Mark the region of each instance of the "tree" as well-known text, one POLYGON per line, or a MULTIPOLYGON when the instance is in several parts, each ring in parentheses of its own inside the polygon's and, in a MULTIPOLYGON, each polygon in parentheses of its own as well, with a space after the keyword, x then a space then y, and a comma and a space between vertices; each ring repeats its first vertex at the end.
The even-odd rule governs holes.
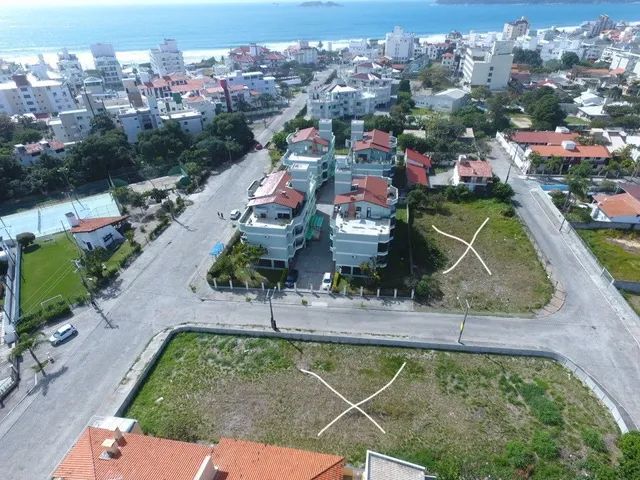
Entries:
POLYGON ((529 65, 534 67, 538 67, 542 66, 543 62, 539 52, 536 50, 521 49, 523 48, 516 47, 513 51, 514 56, 513 63, 518 64, 524 64, 529 65))
POLYGON ((156 203, 159 203, 166 198, 167 198, 168 194, 165 190, 163 190, 156 188, 154 188, 148 192, 148 196, 153 199, 156 203))
POLYGON ((557 173, 562 174, 563 164, 564 163, 562 158, 554 155, 554 156, 549 157, 549 158, 545 164, 545 168, 549 168, 549 170, 553 175, 553 173, 557 173))
POLYGON ((622 454, 619 464, 618 472, 620 480, 630 480, 640 478, 640 432, 636 431, 632 431, 622 435, 619 441, 619 447, 622 454))
POLYGON ((492 183, 491 188, 491 195, 500 201, 504 203, 510 203, 515 193, 510 184, 504 183, 497 179, 492 183))
POLYGON ((32 244, 35 240, 35 236, 33 233, 29 232, 24 232, 16 235, 16 240, 18 243, 23 249, 32 244))
POLYGON ((0 141, 8 142, 12 140, 16 127, 15 123, 11 119, 8 115, 4 114, 0 114, 0 141))
POLYGON ((111 118, 107 113, 100 113, 92 118, 90 125, 90 134, 103 134, 116 128, 114 123, 111 118))
POLYGON ((108 172, 132 164, 132 152, 125 135, 120 130, 113 130, 101 135, 90 135, 82 142, 75 145, 67 155, 65 159, 65 164, 75 184, 107 178, 108 172))
POLYGON ((418 210, 422 210, 427 208, 428 202, 428 197, 424 188, 419 186, 407 193, 407 203, 412 211, 418 210))
POLYGON ((25 144, 34 143, 40 141, 43 137, 43 132, 35 129, 28 128, 16 131, 13 138, 13 142, 17 144, 25 144))
POLYGON ((418 298, 426 302, 428 302, 441 297, 442 293, 440 283, 435 277, 428 275, 423 275, 420 280, 416 285, 415 289, 415 293, 418 298))
POLYGON ((421 72, 419 77, 424 87, 436 90, 443 90, 452 86, 452 83, 449 77, 449 70, 440 64, 433 64, 421 72))
POLYGON ((411 93, 410 82, 408 79, 404 79, 402 80, 401 80, 398 87, 398 91, 401 92, 406 92, 411 93))
POLYGON ((181 154, 191 145, 191 138, 187 133, 183 132, 178 123, 174 121, 164 122, 162 127, 154 130, 141 132, 138 136, 137 148, 143 160, 146 164, 167 167, 176 163, 181 154))
POLYGON ((42 363, 35 353, 36 348, 41 344, 46 342, 46 338, 43 332, 36 332, 34 333, 25 333, 20 336, 16 346, 12 349, 11 354, 14 357, 19 357, 26 351, 28 351, 33 359, 36 363, 39 371, 41 371, 46 377, 46 373, 44 369, 45 364, 42 363))
MULTIPOLYGON (((527 112, 531 114, 532 120, 533 128, 539 130, 552 130, 562 124, 566 115, 560 106, 560 101, 556 94, 550 89, 552 93, 544 92, 543 96, 538 95, 527 107, 527 112)), ((539 90, 546 90, 545 88, 539 90)))
POLYGON ((482 85, 483 86, 476 86, 471 88, 471 96, 473 99, 480 100, 485 100, 491 97, 492 93, 490 89, 486 86, 482 85))
POLYGON ((492 132, 501 131, 508 128, 510 124, 510 121, 506 114, 505 106, 510 102, 506 94, 500 93, 492 97, 487 100, 489 119, 492 125, 492 132))
POLYGON ((205 131, 207 133, 221 139, 231 139, 238 143, 241 147, 243 153, 253 148, 255 142, 254 135, 248 124, 245 116, 241 113, 221 113, 215 117, 213 121, 207 127, 205 131))
POLYGON ((564 68, 569 69, 581 62, 580 59, 578 55, 576 53, 572 52, 566 52, 564 53, 563 53, 560 60, 564 68))

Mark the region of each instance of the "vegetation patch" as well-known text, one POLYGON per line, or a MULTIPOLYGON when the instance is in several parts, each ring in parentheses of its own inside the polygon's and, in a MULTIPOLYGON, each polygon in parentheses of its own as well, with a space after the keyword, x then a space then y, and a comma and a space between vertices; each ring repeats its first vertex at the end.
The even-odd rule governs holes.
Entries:
POLYGON ((582 230, 576 230, 581 237, 587 244, 598 259, 617 280, 633 281, 637 282, 640 281, 640 232, 629 232, 617 230, 582 230))
MULTIPOLYGON (((548 480, 574 478, 634 478, 615 476, 619 434, 613 419, 587 388, 556 363, 542 359, 448 353, 423 350, 295 342, 273 339, 182 333, 170 342, 125 415, 139 420, 146 433, 178 439, 211 442, 223 437, 234 437, 345 456, 349 462, 362 465, 367 448, 420 464, 443 479, 476 478, 532 478, 548 480), (405 361, 406 367, 391 387, 362 407, 388 432, 382 435, 364 416, 352 411, 318 438, 317 433, 345 408, 345 404, 316 379, 300 372, 299 368, 314 371, 351 401, 362 400, 388 382, 405 361)), ((626 464, 630 471, 634 465, 632 460, 626 464)))

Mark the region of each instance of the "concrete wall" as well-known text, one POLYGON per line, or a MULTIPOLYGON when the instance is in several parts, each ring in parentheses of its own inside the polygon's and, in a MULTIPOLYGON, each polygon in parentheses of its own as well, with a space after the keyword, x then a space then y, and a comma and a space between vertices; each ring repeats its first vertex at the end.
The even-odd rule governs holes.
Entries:
POLYGON ((576 229, 595 230, 603 229, 624 230, 640 230, 640 223, 633 223, 611 222, 606 222, 592 221, 594 222, 585 223, 571 222, 571 226, 576 229))

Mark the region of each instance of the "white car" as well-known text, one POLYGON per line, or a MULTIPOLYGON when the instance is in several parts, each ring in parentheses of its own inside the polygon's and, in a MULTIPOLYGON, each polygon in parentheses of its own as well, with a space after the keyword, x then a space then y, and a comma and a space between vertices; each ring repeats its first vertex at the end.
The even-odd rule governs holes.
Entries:
POLYGON ((332 279, 332 274, 329 272, 325 272, 327 273, 324 273, 321 285, 321 290, 328 291, 331 289, 332 279))
POLYGON ((236 209, 235 209, 230 212, 230 219, 232 220, 236 220, 240 218, 241 214, 240 210, 236 209))
POLYGON ((54 346, 58 345, 66 340, 71 337, 77 335, 78 331, 72 324, 65 324, 53 333, 49 338, 49 342, 54 346))

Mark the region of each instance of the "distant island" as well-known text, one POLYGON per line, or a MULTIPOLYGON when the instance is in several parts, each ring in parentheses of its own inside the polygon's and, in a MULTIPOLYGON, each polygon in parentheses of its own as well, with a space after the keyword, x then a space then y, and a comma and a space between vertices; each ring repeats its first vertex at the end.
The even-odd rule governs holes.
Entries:
MULTIPOLYGON (((436 0, 437 4, 449 5, 456 4, 519 4, 524 2, 521 0, 436 0)), ((607 3, 607 0, 536 0, 536 3, 550 4, 553 3, 575 4, 598 3, 607 3)), ((634 3, 639 0, 617 0, 616 3, 634 3)))
POLYGON ((343 6, 338 3, 331 1, 307 1, 300 4, 298 5, 301 7, 339 7, 343 6))

